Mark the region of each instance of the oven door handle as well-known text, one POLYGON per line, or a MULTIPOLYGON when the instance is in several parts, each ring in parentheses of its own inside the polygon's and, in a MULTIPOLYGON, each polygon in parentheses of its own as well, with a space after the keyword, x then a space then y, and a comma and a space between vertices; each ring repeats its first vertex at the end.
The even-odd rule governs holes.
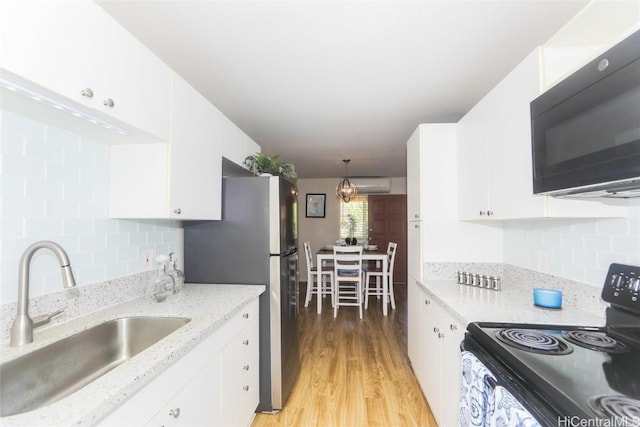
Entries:
POLYGON ((483 380, 485 387, 486 387, 492 391, 496 390, 495 389, 498 385, 497 380, 491 376, 488 375, 484 377, 483 380))

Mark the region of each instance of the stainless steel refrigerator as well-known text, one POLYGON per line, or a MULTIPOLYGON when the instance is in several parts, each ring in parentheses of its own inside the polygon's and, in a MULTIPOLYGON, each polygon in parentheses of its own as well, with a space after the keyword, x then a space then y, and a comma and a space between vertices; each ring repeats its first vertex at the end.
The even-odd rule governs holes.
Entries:
POLYGON ((299 367, 298 335, 297 320, 299 308, 297 232, 297 189, 293 184, 279 177, 224 177, 223 182, 222 221, 184 222, 184 266, 185 278, 188 283, 237 284, 266 285, 266 292, 260 296, 260 401, 257 412, 272 412, 282 408, 297 378, 299 367))

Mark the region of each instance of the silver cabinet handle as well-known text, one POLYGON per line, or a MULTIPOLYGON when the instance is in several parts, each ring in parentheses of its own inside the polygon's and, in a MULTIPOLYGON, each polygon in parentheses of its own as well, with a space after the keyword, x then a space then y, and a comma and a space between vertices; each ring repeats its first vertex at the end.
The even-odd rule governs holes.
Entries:
POLYGON ((418 214, 414 214, 414 218, 417 219, 421 218, 420 217, 420 215, 418 214))
POLYGON ((431 302, 427 299, 425 299, 425 305, 429 305, 430 303, 431 302))
POLYGON ((83 97, 92 98, 94 94, 91 88, 86 88, 81 90, 81 94, 83 97))
POLYGON ((250 365, 243 365, 243 370, 248 371, 249 371, 250 367, 250 365))
POLYGON ((450 330, 453 331, 457 330, 457 325, 451 324, 450 325, 450 330))
POLYGON ((178 418, 180 414, 180 407, 172 409, 169 412, 169 416, 171 416, 175 418, 178 418))
POLYGON ((493 211, 489 210, 487 212, 487 216, 491 216, 495 213, 493 211))
POLYGON ((434 333, 439 333, 439 329, 438 327, 434 327, 433 329, 434 333))
POLYGON ((249 340, 247 339, 248 340, 243 340, 242 343, 243 345, 248 346, 249 344, 249 340))
POLYGON ((242 387, 243 391, 249 391, 249 385, 245 385, 242 387))
POLYGON ((443 338, 444 336, 444 334, 439 332, 438 333, 438 338, 443 338))
POLYGON ((248 319, 249 317, 249 313, 243 313, 242 317, 245 319, 248 319))
POLYGON ((105 100, 104 99, 103 104, 106 106, 111 108, 114 107, 115 103, 114 103, 113 99, 109 98, 105 100))
POLYGON ((414 228, 417 229, 421 228, 420 227, 419 224, 414 224, 414 228))
POLYGON ((484 216, 486 215, 486 211, 480 211, 479 214, 480 216, 484 216))
POLYGON ((177 208, 173 210, 174 215, 175 214, 179 214, 177 215, 181 214, 181 209, 179 208, 177 208))

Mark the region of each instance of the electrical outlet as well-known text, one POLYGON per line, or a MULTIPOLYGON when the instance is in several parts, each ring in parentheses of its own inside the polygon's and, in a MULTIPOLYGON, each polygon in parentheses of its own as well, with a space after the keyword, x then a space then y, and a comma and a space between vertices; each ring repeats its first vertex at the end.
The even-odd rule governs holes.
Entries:
POLYGON ((143 267, 147 269, 151 269, 153 266, 153 260, 154 256, 153 249, 146 249, 141 252, 142 257, 142 261, 143 267))

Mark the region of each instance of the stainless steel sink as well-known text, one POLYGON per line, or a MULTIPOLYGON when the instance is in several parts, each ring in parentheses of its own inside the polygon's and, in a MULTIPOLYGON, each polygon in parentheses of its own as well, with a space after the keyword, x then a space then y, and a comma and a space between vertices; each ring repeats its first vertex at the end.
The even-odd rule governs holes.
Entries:
POLYGON ((71 394, 133 357, 187 323, 191 319, 176 317, 124 317, 106 322, 58 341, 0 366, 0 417, 18 414, 36 409, 54 402, 71 394))

